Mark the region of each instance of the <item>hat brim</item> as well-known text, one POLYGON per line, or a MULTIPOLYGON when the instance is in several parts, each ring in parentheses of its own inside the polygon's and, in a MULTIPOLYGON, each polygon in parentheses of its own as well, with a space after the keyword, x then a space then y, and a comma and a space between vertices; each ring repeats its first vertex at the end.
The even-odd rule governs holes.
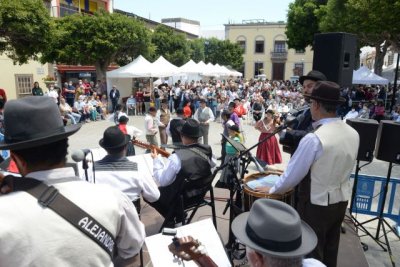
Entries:
POLYGON ((245 245, 255 250, 260 253, 276 257, 283 258, 290 258, 303 256, 309 253, 316 247, 317 243, 317 239, 316 235, 309 225, 302 221, 301 220, 302 238, 302 242, 300 247, 295 250, 288 252, 279 252, 268 250, 260 246, 252 241, 248 236, 245 229, 249 215, 249 212, 245 212, 236 217, 232 224, 232 230, 235 236, 245 245))
POLYGON ((12 143, 5 143, 4 141, 0 143, 0 150, 17 150, 26 149, 43 145, 52 143, 66 138, 71 135, 75 133, 80 129, 82 125, 80 124, 72 124, 74 125, 69 125, 64 127, 65 132, 62 132, 48 136, 42 136, 42 137, 24 141, 12 143))
POLYGON ((309 80, 317 81, 321 81, 322 79, 314 77, 315 76, 310 76, 304 75, 306 76, 300 76, 299 79, 300 84, 303 85, 303 82, 308 79, 309 80))
POLYGON ((336 104, 340 104, 346 102, 346 99, 342 97, 338 97, 340 98, 337 100, 327 99, 315 96, 313 96, 310 94, 303 94, 304 97, 308 97, 308 98, 323 102, 328 103, 336 104))
POLYGON ((99 142, 99 144, 102 148, 107 149, 115 149, 125 146, 130 140, 131 139, 129 135, 125 135, 125 139, 123 143, 113 146, 106 146, 104 143, 104 139, 102 138, 99 142))

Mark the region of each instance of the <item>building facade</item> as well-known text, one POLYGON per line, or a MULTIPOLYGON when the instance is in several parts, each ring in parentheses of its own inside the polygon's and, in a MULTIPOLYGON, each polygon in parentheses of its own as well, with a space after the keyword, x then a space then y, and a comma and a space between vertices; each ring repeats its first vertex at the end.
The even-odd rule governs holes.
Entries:
POLYGON ((161 20, 161 23, 169 26, 173 28, 181 30, 199 36, 200 34, 200 22, 183 18, 166 18, 161 20))
POLYGON ((278 80, 296 80, 300 76, 306 73, 312 69, 313 53, 309 46, 305 50, 297 51, 293 49, 288 49, 285 31, 286 24, 283 22, 272 23, 261 20, 250 20, 245 21, 241 24, 225 24, 225 39, 239 44, 244 50, 243 58, 244 62, 241 71, 246 79, 249 79, 257 76, 262 75, 269 79, 278 80))

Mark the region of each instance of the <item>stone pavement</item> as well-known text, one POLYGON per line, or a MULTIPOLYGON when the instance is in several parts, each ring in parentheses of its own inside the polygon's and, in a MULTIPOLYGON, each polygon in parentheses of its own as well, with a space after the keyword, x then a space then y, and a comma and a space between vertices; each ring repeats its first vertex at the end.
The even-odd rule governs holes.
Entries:
MULTIPOLYGON (((105 129, 113 124, 108 121, 98 121, 84 124, 78 133, 70 137, 69 148, 69 155, 74 150, 78 149, 99 147, 98 143, 105 129)), ((388 253, 383 251, 369 236, 361 238, 361 241, 368 245, 368 250, 364 253, 370 266, 391 266, 388 253)), ((225 243, 228 237, 228 213, 222 216, 222 212, 225 206, 228 195, 227 190, 219 189, 215 189, 217 212, 217 217, 218 230, 225 243)), ((147 235, 152 235, 157 233, 163 219, 152 208, 145 204, 142 204, 142 220, 146 226, 146 231, 147 235)), ((222 127, 220 123, 215 122, 210 125, 209 141, 215 155, 219 157, 221 149, 220 141, 221 137, 222 127)), ((371 164, 362 168, 361 173, 370 175, 386 177, 388 163, 380 161, 375 159, 371 164)), ((253 145, 257 142, 259 134, 247 120, 243 122, 243 127, 246 137, 246 141, 245 145, 249 147, 253 145)), ((390 244, 392 248, 394 261, 400 265, 400 242, 392 232, 388 234, 390 244)), ((144 116, 130 116, 129 124, 138 128, 144 130, 144 116)), ((194 219, 195 220, 211 216, 211 210, 205 207, 200 209, 194 219)), ((280 168, 284 169, 290 158, 287 153, 282 153, 284 163, 276 166, 280 168)), ((376 221, 366 225, 367 229, 375 236, 376 228, 376 221)), ((394 167, 392 173, 392 177, 400 177, 400 168, 394 167)), ((358 215, 357 219, 361 222, 365 221, 374 217, 363 215, 358 215)), ((400 201, 397 196, 394 206, 395 211, 400 209, 400 201)), ((256 173, 257 169, 251 164, 249 167, 249 173, 256 173)), ((353 262, 352 258, 338 260, 341 262, 353 262)), ((144 150, 136 147, 136 154, 144 153, 144 150)), ((387 220, 392 226, 396 223, 389 219, 387 220)), ((145 252, 145 262, 148 262, 148 257, 145 252)), ((145 141, 144 136, 137 138, 145 141)), ((256 154, 256 147, 251 153, 256 154)), ((137 261, 131 266, 138 266, 137 261)), ((144 266, 151 266, 151 264, 147 264, 144 266)))

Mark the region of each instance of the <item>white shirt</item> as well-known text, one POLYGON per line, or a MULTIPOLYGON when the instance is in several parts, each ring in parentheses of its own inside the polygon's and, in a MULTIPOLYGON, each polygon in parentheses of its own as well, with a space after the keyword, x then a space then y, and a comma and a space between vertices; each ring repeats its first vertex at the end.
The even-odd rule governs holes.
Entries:
MULTIPOLYGON (((302 179, 306 176, 311 167, 314 162, 320 158, 323 152, 322 145, 318 137, 313 133, 309 133, 301 139, 299 145, 289 162, 286 170, 280 178, 270 190, 269 193, 281 194, 286 192, 293 188, 300 183, 302 179)), ((313 127, 315 128, 321 125, 334 121, 340 120, 340 118, 326 118, 313 123, 313 127)))
POLYGON ((199 107, 196 111, 193 117, 196 120, 200 122, 200 117, 202 117, 202 114, 199 113, 204 113, 207 118, 208 116, 208 119, 202 123, 206 123, 208 124, 215 119, 214 115, 212 111, 209 107, 205 106, 207 107, 201 108, 203 107, 199 107))
MULTIPOLYGON (((0 240, 5 241, 0 243, 0 266, 81 266, 113 266, 109 255, 98 245, 60 216, 50 209, 41 207, 36 198, 25 192, 15 192, 0 196, 0 240)), ((26 175, 42 181, 57 188, 62 194, 92 216, 112 233, 116 239, 119 255, 123 258, 131 257, 138 253, 144 241, 145 236, 144 227, 139 219, 135 208, 130 200, 122 193, 108 186, 102 185, 94 185, 75 177, 73 168, 59 168, 53 170, 34 172, 26 175)))
POLYGON ((46 94, 46 96, 53 98, 56 103, 58 103, 58 94, 56 90, 52 89, 53 90, 49 90, 46 94))
POLYGON ((117 189, 126 194, 131 201, 135 201, 142 195, 148 202, 153 202, 159 199, 160 193, 158 187, 153 179, 148 179, 139 173, 140 169, 135 171, 131 170, 127 170, 122 167, 124 163, 118 159, 111 156, 107 156, 102 160, 103 162, 101 170, 95 169, 96 176, 95 179, 96 184, 106 184, 117 189))
POLYGON ((303 259, 302 263, 302 267, 326 267, 326 265, 319 261, 315 259, 311 258, 306 258, 308 259, 303 259))
POLYGON ((155 118, 149 114, 148 113, 145 117, 145 134, 148 135, 153 135, 157 134, 158 130, 158 128, 156 122, 156 118, 155 118))
MULTIPOLYGON (((156 181, 161 187, 164 187, 169 185, 173 183, 175 179, 181 168, 181 161, 179 157, 178 157, 176 153, 170 155, 165 163, 162 159, 160 155, 153 160, 153 174, 156 181)), ((210 164, 211 168, 214 168, 216 165, 216 160, 214 156, 213 154, 210 164)))
POLYGON ((357 118, 359 116, 359 112, 358 112, 354 110, 350 110, 345 116, 343 119, 344 120, 348 119, 357 118))
POLYGON ((178 156, 174 153, 168 157, 168 160, 164 163, 161 157, 162 156, 159 156, 153 160, 153 174, 156 181, 162 187, 168 186, 169 185, 173 183, 175 179, 181 168, 181 161, 178 156))

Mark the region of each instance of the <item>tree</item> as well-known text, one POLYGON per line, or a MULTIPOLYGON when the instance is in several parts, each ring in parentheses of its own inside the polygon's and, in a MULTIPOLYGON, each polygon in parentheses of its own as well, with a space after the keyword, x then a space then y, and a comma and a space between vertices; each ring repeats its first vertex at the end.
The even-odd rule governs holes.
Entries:
POLYGON ((238 44, 230 42, 229 40, 219 40, 215 38, 205 39, 204 43, 205 45, 205 61, 206 63, 210 62, 214 64, 229 66, 236 69, 241 68, 243 64, 243 50, 238 44))
POLYGON ((393 38, 398 32, 399 28, 392 25, 397 25, 398 11, 394 10, 394 6, 399 4, 398 0, 381 1, 377 0, 329 0, 326 5, 320 9, 318 16, 320 20, 319 26, 321 31, 325 32, 334 31, 342 31, 356 34, 358 38, 359 46, 363 46, 368 45, 376 48, 374 71, 381 76, 384 57, 389 46, 394 43, 393 38))
POLYGON ((194 39, 189 41, 190 53, 190 57, 193 61, 197 62, 206 60, 205 59, 205 39, 201 38, 197 39, 194 39))
POLYGON ((319 21, 317 16, 317 12, 320 7, 321 6, 326 4, 327 0, 295 0, 295 2, 289 4, 289 9, 287 15, 287 22, 286 29, 285 33, 288 39, 287 42, 289 48, 297 49, 298 50, 305 49, 308 45, 313 46, 314 34, 320 32, 319 27, 319 21))
POLYGON ((21 0, 17 1, 13 0, 0 0, 0 53, 5 53, 16 63, 22 64, 27 62, 30 59, 37 59, 40 52, 44 51, 48 46, 51 39, 51 19, 48 11, 44 6, 43 1, 37 0, 21 0))
POLYGON ((70 64, 81 64, 94 65, 96 69, 96 74, 98 79, 104 78, 108 67, 112 62, 126 63, 133 58, 141 54, 146 57, 152 52, 151 37, 150 31, 146 28, 142 22, 117 13, 110 14, 102 10, 91 16, 76 14, 67 16, 57 20, 53 31, 54 35, 49 49, 45 51, 41 60, 44 62, 51 62, 55 61, 70 64))
POLYGON ((180 66, 184 64, 189 60, 190 56, 190 50, 189 45, 184 35, 175 33, 171 28, 164 25, 160 25, 155 28, 152 37, 152 42, 156 47, 154 56, 157 58, 160 56, 162 56, 176 66, 180 66))

